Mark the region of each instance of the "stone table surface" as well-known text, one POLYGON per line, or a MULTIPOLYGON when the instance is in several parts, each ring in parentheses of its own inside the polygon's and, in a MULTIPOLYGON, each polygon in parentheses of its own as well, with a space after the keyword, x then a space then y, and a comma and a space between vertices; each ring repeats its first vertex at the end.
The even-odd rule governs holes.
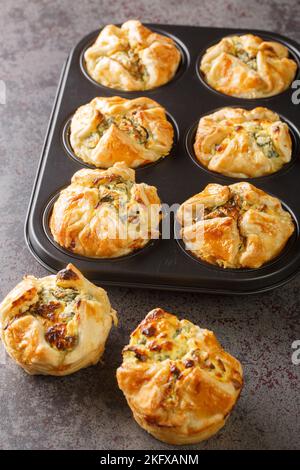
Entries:
MULTIPOLYGON (((151 308, 159 306, 215 331, 222 344, 243 363, 245 372, 245 386, 240 400, 225 428, 209 441, 190 448, 201 449, 299 449, 300 421, 299 417, 300 397, 299 389, 300 367, 292 364, 292 342, 300 338, 299 312, 300 306, 300 276, 287 285, 270 293, 243 297, 204 295, 116 288, 107 289, 120 318, 119 328, 113 330, 107 344, 103 363, 65 378, 28 376, 5 355, 1 345, 0 386, 0 447, 11 449, 169 449, 173 448, 157 441, 137 426, 116 383, 115 370, 120 363, 121 349, 126 343, 130 332, 151 308)), ((45 133, 61 69, 69 51, 79 38, 103 24, 113 22, 118 23, 134 17, 149 22, 228 27, 257 28, 280 32, 300 41, 300 28, 299 1, 242 0, 232 1, 193 0, 185 2, 169 0, 138 1, 134 0, 117 1, 83 0, 79 1, 17 0, 2 0, 0 11, 0 78, 6 85, 6 105, 0 104, 0 155, 1 161, 0 184, 0 247, 1 272, 0 293, 2 297, 27 273, 42 276, 48 274, 30 254, 24 242, 23 225, 45 133)))

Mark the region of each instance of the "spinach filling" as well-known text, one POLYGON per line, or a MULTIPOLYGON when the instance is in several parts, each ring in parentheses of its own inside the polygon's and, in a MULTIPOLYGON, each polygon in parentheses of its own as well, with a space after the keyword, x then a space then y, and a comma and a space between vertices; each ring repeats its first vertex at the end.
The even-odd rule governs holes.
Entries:
POLYGON ((260 147, 264 154, 267 158, 278 158, 279 154, 276 149, 274 143, 272 139, 265 131, 254 132, 253 136, 257 145, 260 147))
MULTIPOLYGON (((245 129, 252 137, 257 145, 262 151, 267 158, 279 158, 280 156, 270 135, 260 126, 256 126, 253 128, 245 129)), ((214 145, 211 150, 211 155, 214 156, 218 152, 224 150, 222 142, 214 145)))
POLYGON ((79 301, 79 291, 72 288, 63 288, 57 287, 48 289, 42 288, 39 294, 39 299, 36 304, 31 305, 26 313, 42 318, 45 329, 45 339, 50 345, 52 347, 60 351, 67 351, 73 349, 78 339, 76 335, 67 335, 67 323, 74 318, 75 313, 73 309, 75 302, 79 301))
POLYGON ((129 43, 127 49, 114 53, 110 58, 114 60, 124 67, 132 76, 135 79, 144 81, 148 75, 144 65, 141 61, 139 56, 137 52, 131 49, 130 48, 129 43))
POLYGON ((239 42, 236 42, 234 51, 233 55, 236 57, 252 69, 256 71, 257 71, 257 58, 250 55, 243 47, 239 42))
POLYGON ((149 138, 149 133, 147 129, 143 126, 142 126, 137 118, 135 118, 133 113, 125 115, 119 117, 115 117, 103 118, 97 129, 97 132, 100 139, 103 135, 109 128, 113 124, 117 126, 121 131, 124 131, 130 135, 135 140, 141 145, 146 144, 149 138))
POLYGON ((136 343, 125 348, 125 351, 130 351, 138 361, 154 360, 155 361, 162 362, 166 360, 177 361, 181 361, 184 356, 188 353, 188 344, 187 340, 191 333, 192 325, 187 324, 175 329, 162 339, 156 337, 156 333, 150 334, 152 326, 140 332, 136 343))
POLYGON ((243 201, 241 196, 237 194, 233 194, 228 201, 224 204, 218 205, 211 207, 206 207, 204 211, 204 220, 211 219, 217 217, 231 217, 237 219, 242 209, 243 201))
POLYGON ((39 298, 42 303, 44 299, 47 302, 49 298, 53 297, 58 300, 62 300, 67 303, 74 301, 79 294, 79 290, 72 288, 65 288, 57 287, 54 289, 42 289, 40 293, 39 294, 39 298))
POLYGON ((137 119, 132 115, 130 116, 131 117, 127 116, 122 117, 119 123, 115 122, 119 129, 125 131, 131 135, 139 144, 145 144, 147 141, 149 137, 149 133, 147 129, 139 123, 137 119))

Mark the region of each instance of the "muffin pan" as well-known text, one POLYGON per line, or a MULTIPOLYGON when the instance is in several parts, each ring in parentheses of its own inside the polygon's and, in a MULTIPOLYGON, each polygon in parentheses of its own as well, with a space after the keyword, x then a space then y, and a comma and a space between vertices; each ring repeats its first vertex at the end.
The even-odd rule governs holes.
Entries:
POLYGON ((274 97, 250 100, 227 96, 217 92, 204 83, 198 70, 199 62, 206 49, 225 36, 252 32, 266 39, 272 39, 286 45, 299 66, 300 48, 295 42, 276 34, 255 30, 241 30, 148 24, 150 28, 160 33, 168 35, 174 39, 182 54, 182 62, 173 80, 161 87, 149 91, 127 92, 104 87, 88 77, 85 69, 83 53, 96 38, 100 31, 94 32, 83 38, 74 48, 64 66, 42 153, 25 224, 25 236, 29 249, 39 262, 50 271, 56 272, 72 261, 91 281, 99 284, 154 288, 187 291, 242 294, 266 291, 284 284, 296 275, 300 268, 300 242, 298 222, 300 218, 300 193, 298 187, 300 176, 300 121, 298 107, 292 103, 292 88, 274 97), (192 142, 195 132, 195 126, 200 117, 224 106, 237 106, 247 108, 265 106, 278 113, 289 125, 293 141, 293 160, 276 174, 245 180, 279 198, 294 218, 296 230, 281 254, 275 259, 258 269, 222 269, 197 260, 185 250, 181 241, 176 239, 177 229, 171 220, 171 238, 155 240, 139 251, 124 257, 112 259, 97 259, 80 256, 57 245, 52 238, 48 225, 49 216, 54 202, 60 190, 68 185, 73 174, 87 165, 73 157, 68 140, 68 130, 71 117, 78 107, 97 96, 117 96, 128 98, 147 96, 164 106, 175 129, 176 142, 170 155, 159 161, 136 170, 136 181, 156 186, 162 202, 169 205, 180 204, 203 189, 209 183, 231 184, 240 180, 214 173, 202 167, 193 156, 192 142))

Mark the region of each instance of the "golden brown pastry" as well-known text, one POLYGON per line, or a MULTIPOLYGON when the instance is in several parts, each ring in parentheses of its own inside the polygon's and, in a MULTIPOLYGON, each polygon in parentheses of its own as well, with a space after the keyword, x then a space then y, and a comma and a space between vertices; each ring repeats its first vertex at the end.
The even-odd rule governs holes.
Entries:
POLYGON ((81 169, 73 175, 70 185, 61 192, 57 201, 55 202, 50 220, 50 229, 55 241, 63 247, 75 253, 85 256, 100 258, 121 257, 145 246, 151 238, 157 238, 160 219, 161 204, 155 187, 142 183, 136 184, 135 179, 135 172, 123 163, 117 163, 112 167, 106 170, 81 169))
POLYGON ((84 161, 98 167, 107 168, 119 161, 123 161, 129 166, 133 168, 153 162, 165 156, 170 152, 173 142, 174 131, 171 123, 167 120, 165 110, 158 103, 151 99, 143 97, 130 100, 115 96, 116 97, 96 98, 77 110, 72 119, 71 126, 70 141, 75 154, 84 161))
POLYGON ((194 148, 197 159, 210 170, 232 177, 243 178, 263 176, 278 171, 283 165, 291 160, 292 150, 292 141, 287 124, 281 121, 277 114, 263 107, 258 107, 249 111, 245 109, 228 107, 201 118, 197 130, 194 148))
POLYGON ((206 81, 211 87, 224 94, 244 98, 261 98, 276 95, 282 92, 288 88, 296 75, 297 65, 295 61, 289 58, 289 51, 285 46, 277 42, 269 41, 265 41, 261 38, 247 33, 246 35, 225 37, 217 44, 208 49, 202 59, 200 69, 203 74, 206 81))
POLYGON ((124 23, 120 28, 114 25, 107 25, 100 33, 95 43, 87 49, 84 56, 88 73, 94 80, 103 85, 112 88, 129 91, 148 90, 165 84, 171 80, 175 74, 181 60, 181 55, 173 40, 166 36, 153 32, 144 26, 137 20, 131 20, 124 23))
POLYGON ((3 343, 9 355, 29 374, 38 374, 62 376, 76 372, 80 369, 97 363, 104 351, 105 343, 113 322, 117 322, 116 312, 112 309, 106 292, 88 281, 74 265, 70 264, 57 274, 38 279, 32 276, 26 276, 7 296, 0 305, 0 330, 3 343))
POLYGON ((177 215, 177 219, 182 226, 181 233, 186 249, 190 251, 197 257, 209 263, 218 265, 225 268, 258 268, 280 254, 295 229, 291 215, 283 209, 279 200, 250 184, 246 182, 240 182, 229 186, 224 186, 217 184, 209 184, 203 191, 189 199, 180 206, 177 215))
POLYGON ((117 371, 117 379, 120 388, 123 392, 138 424, 156 438, 166 443, 180 445, 196 443, 209 438, 223 427, 240 394, 243 384, 241 363, 222 349, 213 332, 201 328, 186 320, 181 320, 159 308, 151 311, 131 335, 129 345, 123 349, 123 362, 117 371))

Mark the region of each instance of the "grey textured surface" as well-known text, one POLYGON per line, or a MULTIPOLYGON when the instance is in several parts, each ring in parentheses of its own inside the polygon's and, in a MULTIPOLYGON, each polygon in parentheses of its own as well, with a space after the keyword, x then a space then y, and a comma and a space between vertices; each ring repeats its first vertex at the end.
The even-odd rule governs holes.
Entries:
MULTIPOLYGON (((111 333, 104 357, 104 364, 93 367, 66 378, 29 377, 0 351, 0 401, 0 448, 123 449, 167 449, 172 448, 155 440, 136 425, 121 393, 117 387, 114 373, 121 360, 120 352, 131 330, 152 307, 161 306, 215 331, 222 344, 242 361, 245 371, 245 387, 239 403, 225 428, 212 440, 191 448, 206 449, 294 449, 299 448, 300 421, 299 417, 300 399, 299 389, 300 367, 291 364, 292 342, 300 337, 299 313, 300 303, 300 277, 288 285, 271 293, 244 298, 146 291, 118 288, 108 289, 113 305, 119 312, 120 326, 111 333)), ((39 276, 47 274, 29 254, 23 238, 23 225, 44 136, 62 65, 70 49, 81 37, 104 23, 118 22, 135 17, 147 22, 256 28, 278 31, 300 41, 299 1, 214 1, 210 0, 185 2, 168 0, 134 1, 67 0, 63 1, 33 0, 2 0, 0 13, 1 55, 0 79, 5 81, 7 89, 7 105, 0 105, 0 139, 1 157, 0 192, 0 243, 1 277, 0 293, 2 298, 26 272, 39 276)))

